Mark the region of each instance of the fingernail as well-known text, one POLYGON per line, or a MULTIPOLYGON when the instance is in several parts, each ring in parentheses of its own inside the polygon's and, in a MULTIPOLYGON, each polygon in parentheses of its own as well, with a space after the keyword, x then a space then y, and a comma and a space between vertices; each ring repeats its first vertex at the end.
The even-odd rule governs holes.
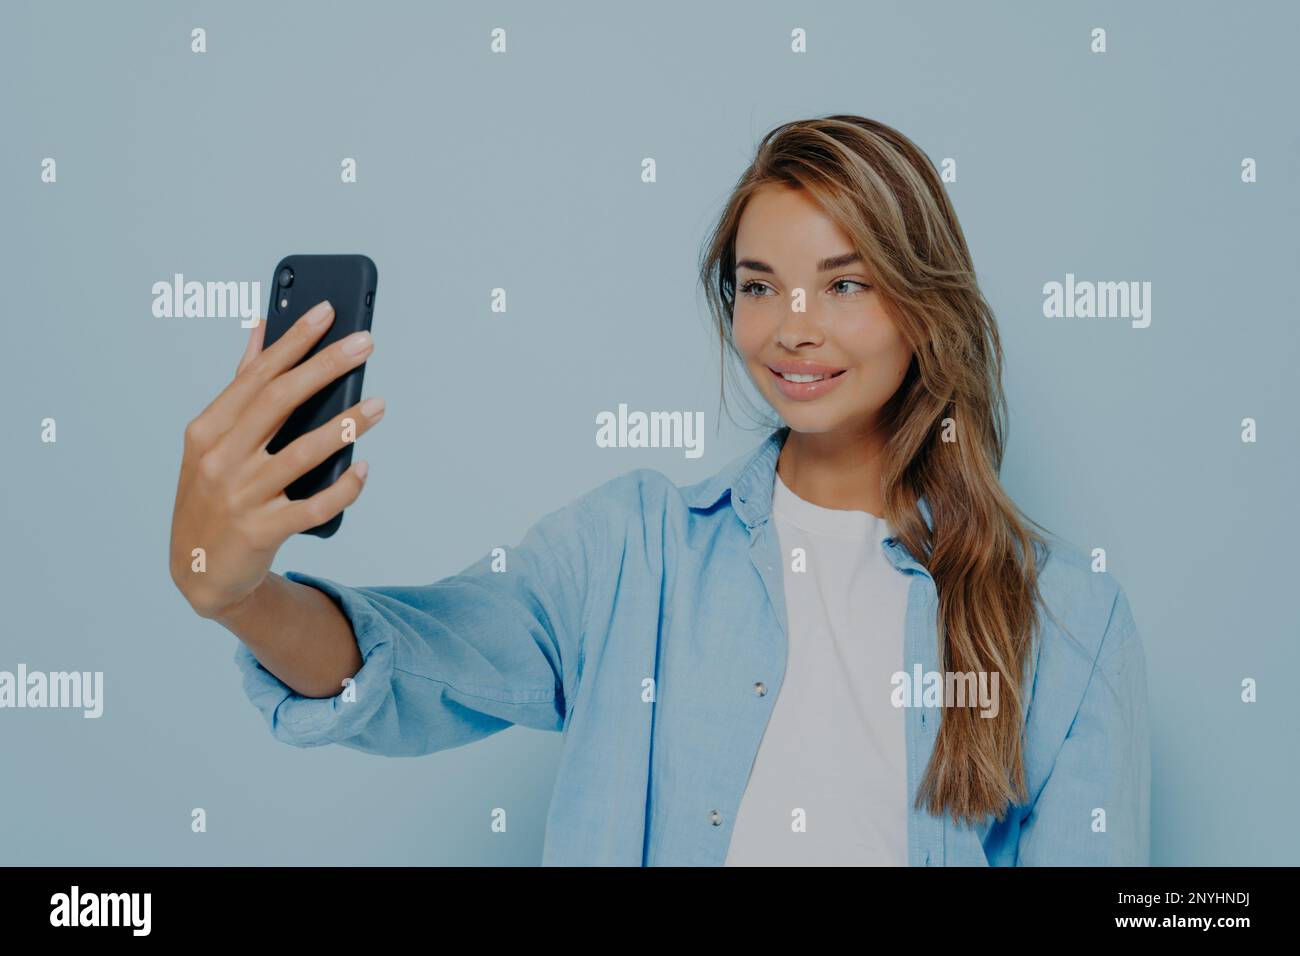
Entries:
POLYGON ((343 342, 342 349, 345 354, 351 356, 355 356, 365 351, 371 345, 371 334, 367 331, 359 331, 347 337, 343 342))
POLYGON ((319 327, 327 322, 333 314, 333 310, 332 306, 328 300, 324 300, 313 308, 308 315, 308 324, 314 327, 319 327))
POLYGON ((354 470, 358 477, 363 480, 367 477, 368 471, 368 463, 365 461, 359 461, 354 464, 354 470))
POLYGON ((364 401, 361 406, 361 411, 369 418, 374 418, 381 414, 385 406, 385 400, 380 397, 371 397, 364 401))

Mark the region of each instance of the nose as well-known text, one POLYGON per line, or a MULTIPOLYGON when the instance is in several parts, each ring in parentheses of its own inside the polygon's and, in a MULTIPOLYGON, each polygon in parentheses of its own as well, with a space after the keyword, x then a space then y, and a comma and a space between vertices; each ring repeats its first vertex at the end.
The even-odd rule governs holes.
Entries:
POLYGON ((805 300, 805 311, 796 311, 792 297, 791 306, 784 316, 778 329, 777 341, 788 349, 793 350, 805 345, 815 346, 821 344, 824 338, 820 318, 815 305, 811 305, 805 300))

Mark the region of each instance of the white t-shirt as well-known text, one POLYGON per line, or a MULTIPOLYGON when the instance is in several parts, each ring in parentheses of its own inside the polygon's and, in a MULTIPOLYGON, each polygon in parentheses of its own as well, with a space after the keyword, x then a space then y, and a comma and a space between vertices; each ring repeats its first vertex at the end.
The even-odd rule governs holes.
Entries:
POLYGON ((772 516, 781 547, 789 637, 786 672, 738 812, 725 865, 907 865, 907 797, 904 710, 890 703, 892 675, 904 669, 904 631, 909 575, 892 567, 880 543, 895 532, 884 518, 862 511, 826 509, 798 497, 775 475, 772 516), (794 548, 804 549, 805 570, 794 570, 794 548))

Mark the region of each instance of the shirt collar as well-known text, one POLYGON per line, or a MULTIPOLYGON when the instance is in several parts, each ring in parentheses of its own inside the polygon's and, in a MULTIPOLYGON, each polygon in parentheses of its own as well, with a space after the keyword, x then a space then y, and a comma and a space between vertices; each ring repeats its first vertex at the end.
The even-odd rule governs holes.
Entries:
MULTIPOLYGON (((752 533, 770 519, 776 465, 780 451, 790 430, 788 425, 773 430, 757 448, 735 458, 714 475, 681 491, 687 504, 692 510, 710 510, 730 492, 731 507, 752 533)), ((891 536, 882 540, 883 549, 896 568, 925 571, 900 541, 891 536)), ((923 494, 918 501, 918 507, 928 527, 933 530, 932 512, 923 494)))

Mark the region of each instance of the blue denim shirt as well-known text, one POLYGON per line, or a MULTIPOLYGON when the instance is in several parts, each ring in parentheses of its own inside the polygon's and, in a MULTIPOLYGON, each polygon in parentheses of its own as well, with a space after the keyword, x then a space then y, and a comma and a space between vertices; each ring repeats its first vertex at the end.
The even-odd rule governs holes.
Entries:
MULTIPOLYGON (((303 698, 263 668, 241 642, 235 650, 247 693, 279 740, 304 748, 334 743, 379 755, 416 756, 469 743, 514 724, 561 732, 565 739, 547 822, 544 864, 722 865, 758 747, 782 685, 787 649, 782 557, 770 514, 776 460, 788 429, 781 428, 707 480, 681 489, 658 471, 641 468, 613 479, 535 522, 517 546, 504 548, 505 569, 496 571, 491 553, 461 572, 423 586, 355 587, 292 571, 285 576, 332 595, 352 624, 364 662, 354 679, 355 700, 303 698)), ((1108 573, 1094 573, 1084 552, 1055 538, 1039 578, 1042 594, 1069 634, 1045 617, 1032 673, 1032 700, 1024 722, 1028 802, 973 828, 913 807, 907 823, 908 865, 1146 865, 1149 851, 1149 736, 1144 656, 1125 592, 1108 573)), ((935 582, 899 541, 881 543, 894 567, 910 576, 904 634, 906 670, 939 671, 935 582)), ((932 750, 943 708, 915 706, 905 712, 908 792, 915 795, 932 750)))

